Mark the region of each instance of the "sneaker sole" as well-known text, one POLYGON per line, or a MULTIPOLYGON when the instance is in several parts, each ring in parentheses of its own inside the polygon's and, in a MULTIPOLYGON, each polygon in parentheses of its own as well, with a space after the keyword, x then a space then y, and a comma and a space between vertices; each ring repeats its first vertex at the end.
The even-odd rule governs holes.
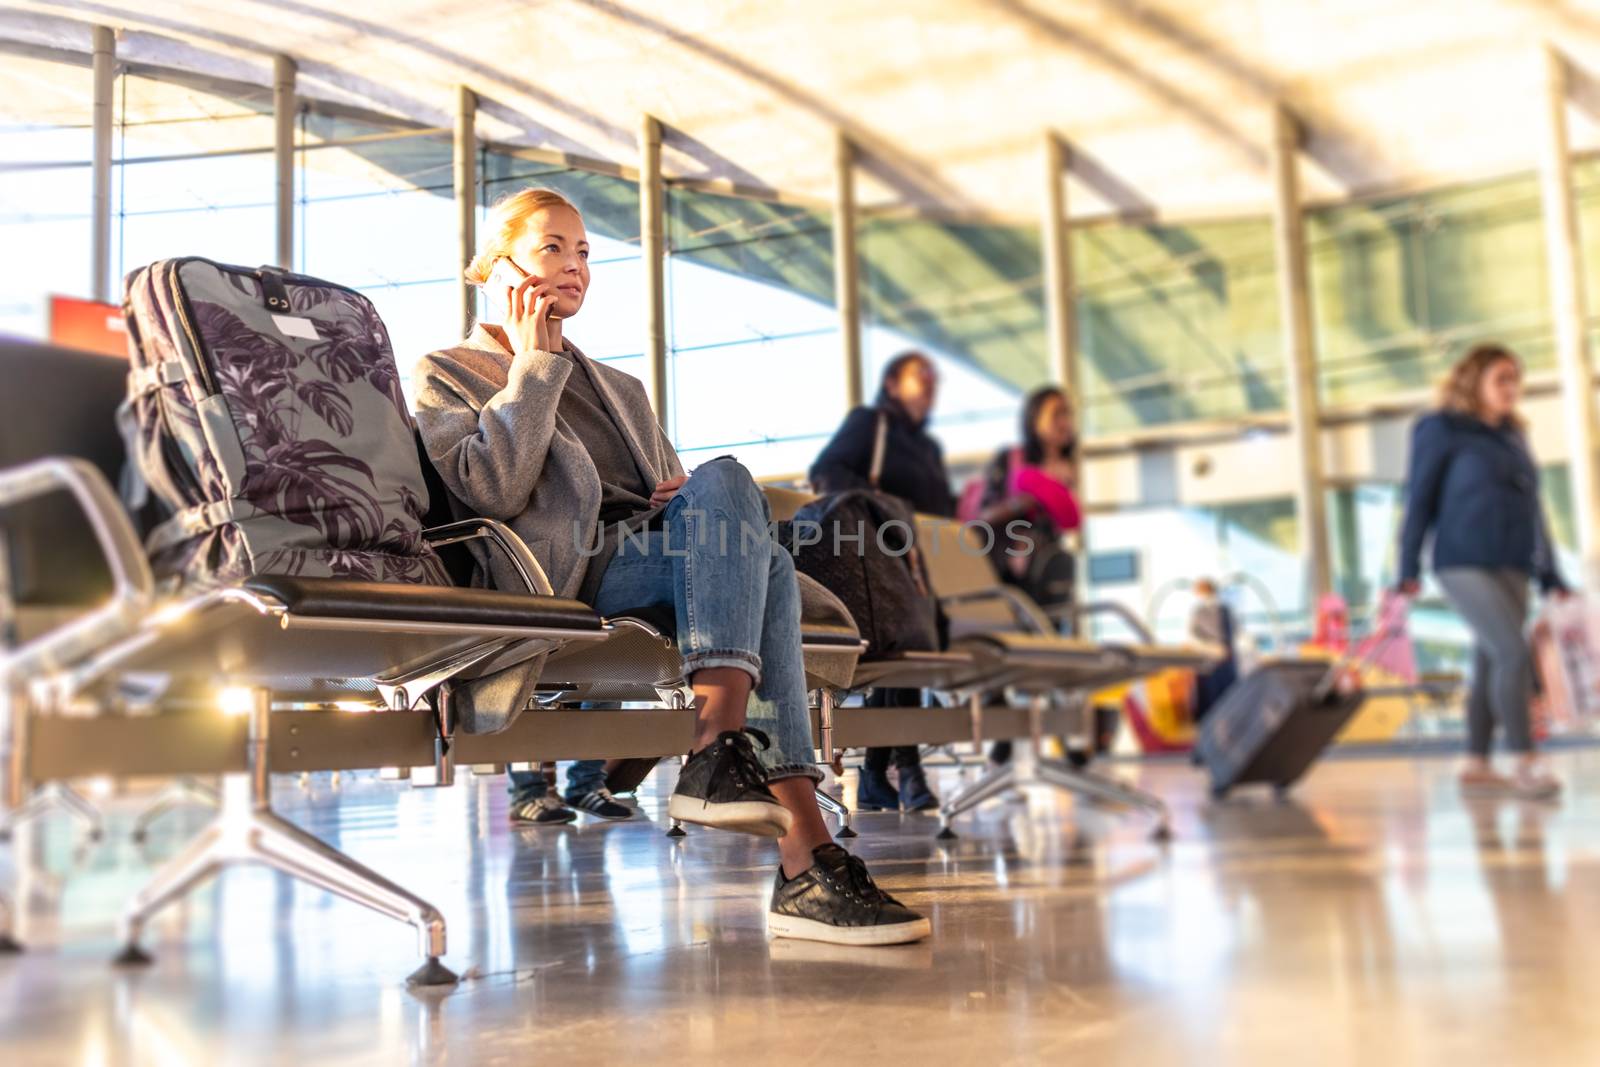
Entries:
POLYGON ((768 934, 774 937, 813 941, 838 945, 861 947, 882 946, 911 943, 927 938, 931 933, 931 923, 926 917, 909 922, 867 927, 841 927, 806 918, 769 912, 767 920, 768 934))
POLYGON ((635 812, 631 811, 625 814, 617 815, 608 815, 603 813, 580 807, 575 807, 574 810, 584 815, 601 820, 613 822, 628 821, 634 817, 635 812))
POLYGON ((769 838, 780 838, 786 835, 792 826, 792 815, 779 805, 762 801, 754 801, 712 804, 699 799, 674 794, 668 800, 668 817, 682 822, 711 828, 769 838))

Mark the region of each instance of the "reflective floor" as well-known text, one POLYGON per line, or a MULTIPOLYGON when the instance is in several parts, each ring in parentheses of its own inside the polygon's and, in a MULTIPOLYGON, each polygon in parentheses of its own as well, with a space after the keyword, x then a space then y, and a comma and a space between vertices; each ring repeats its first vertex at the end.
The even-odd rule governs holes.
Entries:
POLYGON ((317 891, 253 871, 238 871, 158 919, 149 932, 156 965, 133 975, 111 970, 116 909, 146 871, 202 823, 196 809, 170 816, 142 847, 126 831, 140 796, 111 800, 108 839, 80 849, 71 823, 56 820, 19 846, 40 857, 19 926, 29 953, 0 960, 0 1064, 605 1064, 631 1062, 937 1064, 1036 1062, 1118 1064, 1600 1064, 1600 750, 1558 756, 1574 792, 1561 807, 1459 801, 1447 758, 1336 759, 1319 766, 1291 803, 1251 794, 1211 806, 1198 773, 1180 763, 1116 766, 1173 801, 1177 839, 1164 850, 1147 842, 1141 825, 1040 794, 1023 804, 998 802, 963 820, 959 842, 937 844, 929 817, 862 816, 855 848, 893 891, 934 918, 932 941, 898 949, 845 949, 765 939, 762 907, 776 855, 770 843, 695 830, 678 845, 662 838, 662 797, 652 783, 640 801, 651 822, 513 831, 506 823, 502 780, 469 780, 448 791, 414 790, 364 777, 277 786, 285 814, 440 906, 450 924, 450 964, 468 977, 449 994, 410 994, 401 982, 417 963, 412 931, 317 891))

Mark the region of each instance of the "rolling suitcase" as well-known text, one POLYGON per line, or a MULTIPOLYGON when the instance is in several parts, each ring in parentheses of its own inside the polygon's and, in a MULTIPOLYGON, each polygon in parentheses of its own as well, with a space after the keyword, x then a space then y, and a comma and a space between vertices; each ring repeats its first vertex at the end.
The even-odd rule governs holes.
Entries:
POLYGON ((1268 783, 1282 796, 1308 769, 1367 699, 1358 679, 1360 668, 1380 655, 1398 633, 1397 617, 1403 619, 1403 604, 1399 612, 1386 612, 1381 634, 1358 655, 1337 660, 1284 659, 1266 663, 1230 687, 1204 719, 1195 752, 1210 773, 1212 796, 1221 799, 1235 786, 1251 783, 1268 783))

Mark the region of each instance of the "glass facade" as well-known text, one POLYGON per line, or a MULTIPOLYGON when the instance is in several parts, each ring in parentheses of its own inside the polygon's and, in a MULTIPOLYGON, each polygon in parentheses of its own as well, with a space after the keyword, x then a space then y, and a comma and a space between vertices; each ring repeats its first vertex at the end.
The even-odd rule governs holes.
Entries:
MULTIPOLYGON (((668 425, 687 466, 731 452, 762 477, 801 475, 846 414, 830 220, 827 211, 670 186, 667 199, 668 425)), ((1429 388, 1465 344, 1490 337, 1512 344, 1537 373, 1553 367, 1539 189, 1531 174, 1313 209, 1307 221, 1319 387, 1325 405, 1359 405, 1429 388)), ((1286 400, 1271 221, 1260 218, 1160 223, 1093 222, 1072 232, 1083 387, 1081 426, 1089 437, 1284 412, 1286 400)), ((1023 394, 1050 379, 1038 228, 870 214, 859 223, 865 391, 870 400, 886 361, 909 348, 927 353, 943 382, 932 426, 955 465, 981 459, 1013 439, 1023 394)), ((460 326, 451 136, 447 133, 319 102, 296 117, 295 269, 353 286, 371 296, 388 325, 403 375, 421 354, 456 341, 460 326)), ((275 258, 271 93, 181 76, 122 72, 115 81, 111 268, 114 292, 124 272, 162 256, 193 254, 250 265, 275 258)), ((0 333, 43 336, 47 294, 89 294, 91 70, 82 65, 11 54, 0 67, 0 233, 12 254, 0 268, 0 333)), ((1211 507, 1134 506, 1090 515, 1088 552, 1138 555, 1138 581, 1090 589, 1148 613, 1163 586, 1200 575, 1247 575, 1237 591, 1246 624, 1303 634, 1311 626, 1292 500, 1258 499, 1241 471, 1235 501, 1211 507)), ((583 210, 592 244, 590 295, 567 332, 592 357, 644 377, 644 317, 638 183, 495 146, 480 152, 480 221, 497 198, 531 184, 557 188, 583 210)), ((1328 490, 1336 586, 1362 619, 1392 576, 1401 487, 1370 481, 1328 490)), ((1600 160, 1576 166, 1591 309, 1600 313, 1600 160)), ((1425 601, 1417 616, 1428 668, 1460 662, 1466 635, 1436 600, 1425 601)), ((1573 523, 1564 467, 1544 471, 1553 531, 1570 556, 1573 523)), ((1181 633, 1182 618, 1156 619, 1164 636, 1181 633)))
POLYGON ((1271 226, 1268 219, 1183 225, 1089 225, 1073 232, 1086 429, 1089 434, 1112 434, 1172 423, 1231 418, 1283 410, 1285 399, 1271 226))
POLYGON ((89 68, 9 55, 0 66, 0 244, 10 253, 0 258, 0 335, 41 336, 46 332, 46 300, 51 293, 84 294, 90 291, 92 140, 90 125, 93 80, 89 68))
POLYGON ((459 334, 459 282, 451 270, 457 248, 451 137, 419 133, 402 125, 306 111, 299 116, 296 141, 295 270, 352 286, 371 299, 386 324, 404 385, 409 393, 411 368, 421 355, 454 342, 459 334))
POLYGON ((990 455, 999 444, 1015 440, 1018 412, 1024 392, 1050 380, 1043 302, 1041 244, 1036 228, 966 225, 902 218, 868 218, 861 225, 857 243, 861 262, 864 392, 869 402, 877 390, 884 365, 898 353, 912 348, 926 353, 938 367, 942 384, 930 427, 943 441, 947 456, 990 455))
POLYGON ((1518 351, 1531 371, 1554 367, 1540 196, 1536 179, 1530 176, 1317 210, 1308 215, 1308 235, 1321 394, 1328 405, 1359 403, 1432 387, 1467 346, 1479 340, 1496 339, 1518 351))
POLYGON ((273 137, 269 90, 228 90, 122 73, 115 83, 112 191, 112 292, 120 295, 121 279, 132 270, 159 259, 188 255, 252 265, 275 261, 273 137))
POLYGON ((831 223, 827 216, 810 209, 673 189, 668 195, 669 425, 686 467, 723 454, 732 454, 758 475, 803 474, 844 413, 844 376, 837 315, 834 307, 831 223))

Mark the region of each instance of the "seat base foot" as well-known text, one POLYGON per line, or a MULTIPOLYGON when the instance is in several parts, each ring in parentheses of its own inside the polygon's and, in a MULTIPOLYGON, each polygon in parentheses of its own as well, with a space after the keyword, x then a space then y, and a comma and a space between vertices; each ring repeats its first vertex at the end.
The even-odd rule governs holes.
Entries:
POLYGON ((936 836, 936 840, 956 840, 959 836, 950 826, 943 826, 936 836))
POLYGON ((460 976, 442 964, 438 957, 429 956, 419 968, 407 977, 406 982, 407 987, 428 987, 458 984, 460 976))
POLYGON ((671 839, 679 839, 688 836, 682 826, 674 825, 666 831, 665 836, 671 839))
POLYGON ((22 943, 9 934, 0 935, 0 955, 14 955, 22 953, 24 950, 22 943))
POLYGON ((114 967, 141 967, 150 965, 155 961, 152 956, 136 944, 129 944, 111 961, 114 967))
POLYGON ((857 832, 850 826, 843 826, 835 836, 844 839, 852 839, 859 836, 857 832))

